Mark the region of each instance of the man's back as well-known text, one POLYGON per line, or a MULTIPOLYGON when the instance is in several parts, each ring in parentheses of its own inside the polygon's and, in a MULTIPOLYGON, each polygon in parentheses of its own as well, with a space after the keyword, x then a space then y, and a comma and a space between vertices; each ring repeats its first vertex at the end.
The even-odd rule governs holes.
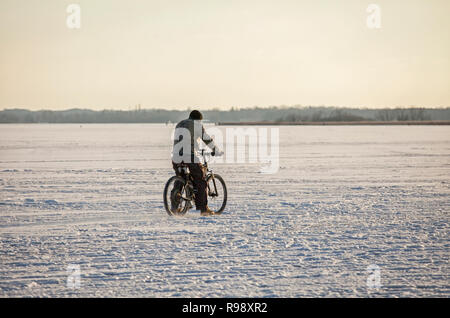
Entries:
POLYGON ((173 162, 179 163, 182 161, 186 163, 202 162, 203 160, 200 150, 202 141, 210 148, 214 150, 216 146, 213 140, 206 132, 200 120, 188 118, 179 122, 175 128, 173 149, 172 158, 173 162))

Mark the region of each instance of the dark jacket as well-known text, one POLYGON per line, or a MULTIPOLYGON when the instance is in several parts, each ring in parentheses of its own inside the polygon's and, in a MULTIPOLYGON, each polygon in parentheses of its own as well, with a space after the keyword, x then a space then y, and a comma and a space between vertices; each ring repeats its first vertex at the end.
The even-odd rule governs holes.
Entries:
POLYGON ((176 163, 192 163, 203 162, 200 146, 200 142, 203 141, 212 151, 216 146, 213 140, 205 130, 200 120, 186 119, 181 121, 176 125, 174 135, 174 140, 172 156, 172 161, 176 163))

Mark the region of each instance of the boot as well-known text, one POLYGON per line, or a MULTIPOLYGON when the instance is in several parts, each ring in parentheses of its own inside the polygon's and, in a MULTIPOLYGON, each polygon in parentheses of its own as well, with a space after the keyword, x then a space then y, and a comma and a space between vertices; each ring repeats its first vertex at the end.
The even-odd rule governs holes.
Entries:
POLYGON ((204 209, 202 209, 200 214, 202 215, 200 216, 206 216, 213 215, 216 213, 213 211, 209 209, 211 208, 207 207, 204 209))

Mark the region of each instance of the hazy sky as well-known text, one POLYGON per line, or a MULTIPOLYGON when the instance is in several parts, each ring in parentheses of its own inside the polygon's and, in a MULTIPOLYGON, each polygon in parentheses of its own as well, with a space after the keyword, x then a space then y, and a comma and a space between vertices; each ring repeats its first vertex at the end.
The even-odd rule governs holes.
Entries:
POLYGON ((444 0, 292 0, 253 1, 241 0, 180 0, 176 1, 132 0, 0 0, 0 108, 63 109, 76 107, 98 109, 128 109, 138 104, 143 108, 220 108, 280 105, 312 105, 373 107, 418 106, 437 107, 450 105, 450 0, 444 0), (81 6, 81 29, 68 29, 66 6, 75 2, 81 6), (367 8, 373 2, 381 8, 381 29, 372 29, 367 26, 367 8))

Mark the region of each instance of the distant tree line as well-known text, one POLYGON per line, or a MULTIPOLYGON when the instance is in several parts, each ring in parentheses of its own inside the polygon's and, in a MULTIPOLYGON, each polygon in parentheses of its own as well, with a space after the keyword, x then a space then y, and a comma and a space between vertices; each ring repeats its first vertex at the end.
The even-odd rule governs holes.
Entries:
MULTIPOLYGON (((250 108, 223 110, 214 109, 202 111, 206 120, 213 122, 250 122, 254 121, 281 122, 293 122, 352 121, 387 121, 426 120, 450 120, 450 108, 429 109, 425 108, 364 109, 354 108, 320 107, 273 107, 265 108, 256 107, 250 108)), ((86 109, 72 109, 60 111, 53 111, 47 110, 33 111, 22 109, 7 109, 0 112, 0 123, 160 123, 175 122, 188 117, 190 110, 143 109, 138 108, 130 111, 110 110, 95 111, 86 109)))
POLYGON ((450 120, 450 108, 440 109, 411 108, 379 109, 359 109, 343 108, 321 107, 319 108, 310 108, 294 109, 288 110, 283 116, 278 117, 276 121, 283 122, 299 122, 303 121, 308 122, 347 121, 413 121, 436 120, 450 120))

